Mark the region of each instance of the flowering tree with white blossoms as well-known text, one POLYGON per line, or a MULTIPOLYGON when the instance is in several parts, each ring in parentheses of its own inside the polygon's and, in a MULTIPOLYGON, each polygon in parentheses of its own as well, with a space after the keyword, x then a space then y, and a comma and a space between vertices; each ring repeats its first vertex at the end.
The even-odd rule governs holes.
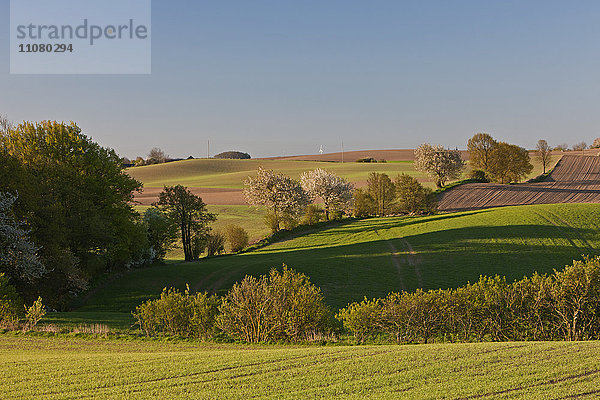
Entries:
POLYGON ((342 178, 331 172, 320 168, 308 172, 304 172, 301 176, 301 183, 302 187, 313 199, 320 198, 323 200, 326 218, 329 220, 330 211, 345 209, 351 205, 354 186, 342 178))
POLYGON ((36 254, 39 249, 28 239, 28 232, 22 228, 22 224, 16 222, 11 214, 12 206, 17 199, 17 197, 7 193, 0 192, 0 272, 5 272, 10 278, 26 282, 31 282, 37 278, 41 277, 46 271, 44 266, 36 254))
POLYGON ((465 164, 462 159, 459 151, 446 149, 441 145, 432 145, 426 143, 419 146, 415 151, 415 169, 426 173, 435 180, 436 186, 442 188, 449 179, 458 179, 465 164))
POLYGON ((280 231, 280 224, 284 218, 290 217, 295 218, 301 214, 310 202, 309 197, 302 187, 299 182, 285 175, 276 173, 272 170, 266 170, 259 167, 256 177, 248 177, 244 182, 245 187, 243 193, 248 203, 252 205, 265 205, 269 210, 270 225, 274 232, 280 231))

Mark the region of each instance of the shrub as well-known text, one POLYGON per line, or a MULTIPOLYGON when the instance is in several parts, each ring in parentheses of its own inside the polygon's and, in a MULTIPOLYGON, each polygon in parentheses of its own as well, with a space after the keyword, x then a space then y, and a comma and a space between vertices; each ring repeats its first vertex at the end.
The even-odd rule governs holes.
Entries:
POLYGON ((216 296, 210 296, 206 293, 198 293, 191 295, 188 286, 183 294, 175 289, 164 289, 159 299, 149 300, 137 307, 133 314, 141 330, 147 335, 165 334, 206 339, 212 337, 215 332, 215 322, 220 302, 216 296))
POLYGON ((247 153, 236 151, 226 151, 228 152, 223 152, 218 154, 213 157, 216 159, 251 159, 251 156, 247 153))
POLYGON ((285 230, 291 230, 295 228, 299 225, 299 220, 296 216, 288 214, 284 214, 281 219, 281 222, 285 230))
POLYGON ((42 298, 38 296, 38 299, 33 303, 31 307, 24 306, 26 313, 27 325, 28 329, 33 329, 37 324, 44 316, 46 313, 45 307, 42 302, 42 298))
POLYGON ((475 169, 470 171, 468 175, 468 179, 484 183, 490 182, 484 170, 479 169, 475 169))
POLYGON ((232 252, 238 252, 244 249, 248 244, 249 240, 249 236, 247 232, 241 227, 237 225, 226 225, 224 233, 226 238, 230 246, 232 252))
POLYGON ((374 336, 378 333, 382 332, 382 307, 379 299, 369 300, 365 297, 363 301, 359 303, 350 303, 347 307, 342 309, 337 313, 336 318, 342 322, 344 327, 351 332, 359 343, 363 343, 369 338, 374 336))
POLYGON ((371 157, 366 157, 358 159, 357 158, 356 162, 361 163, 377 163, 377 160, 375 158, 371 157))
POLYGON ((582 261, 575 261, 572 266, 567 266, 563 271, 554 271, 554 283, 551 290, 553 311, 556 317, 556 325, 566 340, 578 340, 598 338, 600 333, 600 257, 591 259, 587 258, 582 261))
POLYGON ((317 223, 320 222, 323 217, 323 212, 319 207, 319 206, 315 204, 310 204, 312 205, 307 206, 302 222, 307 225, 312 225, 317 223))
POLYGON ((218 255, 224 252, 225 250, 224 246, 226 241, 225 237, 222 233, 218 232, 214 232, 213 234, 208 235, 206 242, 206 248, 207 256, 211 256, 218 255))
POLYGON ((323 299, 320 289, 311 284, 307 277, 284 266, 283 272, 272 269, 269 275, 258 278, 247 276, 239 283, 235 284, 231 290, 223 300, 217 325, 232 338, 254 343, 272 340, 297 341, 306 340, 329 329, 330 312, 323 299))
POLYGON ((377 208, 375 202, 371 196, 363 189, 359 188, 355 190, 353 196, 353 212, 354 216, 359 217, 364 217, 373 215, 377 213, 377 208))
POLYGON ((8 277, 6 277, 4 273, 0 273, 0 321, 12 321, 17 320, 20 310, 22 310, 21 306, 23 303, 14 286, 10 285, 8 277))

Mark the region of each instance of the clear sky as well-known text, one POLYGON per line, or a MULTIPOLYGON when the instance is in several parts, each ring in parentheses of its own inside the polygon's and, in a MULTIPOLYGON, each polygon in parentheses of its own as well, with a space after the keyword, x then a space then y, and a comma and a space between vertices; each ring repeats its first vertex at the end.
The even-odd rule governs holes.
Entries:
POLYGON ((211 141, 211 153, 229 150, 247 151, 255 157, 276 155, 317 153, 321 144, 326 152, 338 151, 342 140, 346 150, 395 148, 412 148, 425 141, 465 149, 468 137, 485 130, 498 139, 532 148, 540 137, 552 144, 589 142, 600 135, 600 1, 479 1, 276 0, 152 1, 152 75, 9 75, 9 0, 0 0, 0 112, 14 121, 51 119, 77 122, 88 136, 128 157, 144 155, 156 145, 172 156, 205 156, 207 139, 211 141))

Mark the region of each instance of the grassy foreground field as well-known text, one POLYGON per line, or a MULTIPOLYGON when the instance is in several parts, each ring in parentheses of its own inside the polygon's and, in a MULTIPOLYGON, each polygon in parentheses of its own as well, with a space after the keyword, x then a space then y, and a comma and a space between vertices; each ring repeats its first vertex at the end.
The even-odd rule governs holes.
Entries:
MULTIPOLYGON (((597 254, 600 247, 600 207, 592 204, 560 204, 511 207, 422 217, 396 217, 368 219, 335 224, 246 253, 205 259, 192 263, 174 263, 133 271, 105 282, 79 303, 83 305, 77 311, 93 322, 95 313, 114 317, 115 327, 133 323, 130 313, 138 305, 149 298, 158 296, 164 287, 174 286, 183 289, 187 282, 193 290, 223 293, 247 274, 260 275, 284 263, 310 277, 312 282, 322 288, 327 302, 335 309, 365 297, 382 297, 391 291, 453 287, 477 280, 480 275, 503 275, 509 280, 519 279, 534 272, 551 273, 585 254, 597 254)), ((69 323, 70 313, 52 314, 54 322, 69 323)))
POLYGON ((48 338, 0 334, 0 393, 3 399, 81 399, 86 398, 135 399, 158 398, 230 399, 249 398, 448 399, 500 398, 559 399, 591 396, 600 392, 600 342, 547 342, 452 344, 390 346, 339 346, 323 347, 222 345, 193 342, 163 343, 152 341, 87 340, 72 338, 48 338))

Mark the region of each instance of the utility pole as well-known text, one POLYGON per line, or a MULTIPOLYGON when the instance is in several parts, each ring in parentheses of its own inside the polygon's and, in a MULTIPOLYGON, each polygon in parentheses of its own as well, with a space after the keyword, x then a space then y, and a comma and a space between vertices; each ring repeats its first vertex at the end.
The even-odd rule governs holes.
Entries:
POLYGON ((210 140, 208 140, 207 143, 207 159, 210 158, 210 140))
POLYGON ((342 163, 344 163, 344 145, 342 140, 341 145, 342 154, 341 155, 342 163))

